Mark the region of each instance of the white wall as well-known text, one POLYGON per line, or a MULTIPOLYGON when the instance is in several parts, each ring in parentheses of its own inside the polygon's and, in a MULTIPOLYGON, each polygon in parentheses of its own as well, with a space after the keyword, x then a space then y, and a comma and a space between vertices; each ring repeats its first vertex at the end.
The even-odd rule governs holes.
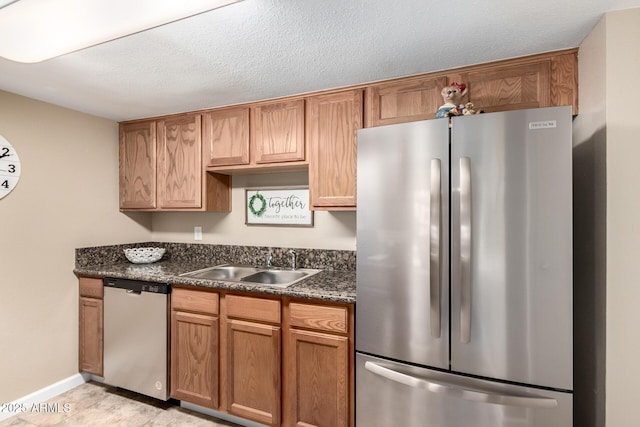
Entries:
POLYGON ((640 158, 640 119, 634 105, 640 97, 640 8, 634 10, 611 12, 606 15, 606 50, 607 66, 606 73, 607 91, 606 95, 607 149, 607 334, 607 406, 607 426, 636 426, 640 417, 640 408, 636 380, 640 378, 640 335, 637 328, 640 323, 640 227, 637 222, 640 215, 640 168, 638 162, 640 158))
POLYGON ((238 245, 352 250, 356 250, 356 217, 355 212, 337 212, 315 211, 314 216, 314 227, 249 226, 245 225, 245 187, 260 187, 296 185, 308 185, 308 178, 306 173, 242 175, 233 176, 232 213, 153 213, 152 218, 152 239, 156 241, 187 242, 238 245), (193 226, 203 226, 203 242, 195 242, 193 238, 193 226))
POLYGON ((605 426, 606 296, 606 76, 606 41, 605 21, 603 18, 579 47, 579 80, 580 114, 574 119, 573 136, 574 140, 573 159, 574 195, 574 349, 576 356, 574 365, 574 400, 575 412, 574 425, 584 427, 605 426))
POLYGON ((72 271, 74 267, 74 249, 78 247, 129 242, 144 241, 150 239, 150 214, 136 215, 134 220, 118 211, 118 155, 116 123, 0 91, 0 134, 8 140, 18 152, 22 168, 22 177, 15 190, 0 201, 0 378, 0 403, 7 403, 77 373, 78 335, 78 283, 72 271))
MULTIPOLYGON (((605 217, 606 231, 596 229, 594 233, 595 253, 599 251, 598 247, 605 236, 606 256, 601 253, 595 263, 602 263, 606 257, 606 297, 600 288, 595 290, 600 299, 595 301, 595 315, 601 315, 597 304, 606 304, 606 362, 596 354, 597 370, 606 370, 606 426, 637 426, 640 415, 636 382, 640 375, 640 340, 637 328, 640 323, 640 286, 638 282, 640 275, 640 228, 637 224, 640 210, 640 168, 637 160, 640 156, 640 120, 634 104, 640 97, 638 81, 640 74, 640 9, 609 12, 584 42, 580 50, 580 116, 576 121, 576 133, 582 142, 592 143, 596 153, 603 144, 607 154, 594 156, 594 170, 596 175, 606 169, 605 179, 595 178, 596 182, 606 182, 606 214, 598 216, 599 206, 593 219, 597 227, 605 217), (606 168, 597 163, 606 158, 606 168)), ((598 186, 593 186, 596 200, 601 190, 598 186)), ((593 349, 598 353, 602 353, 602 345, 593 349)), ((602 272, 596 268, 593 273, 598 277, 602 272)), ((576 324, 578 330, 583 326, 576 324)))

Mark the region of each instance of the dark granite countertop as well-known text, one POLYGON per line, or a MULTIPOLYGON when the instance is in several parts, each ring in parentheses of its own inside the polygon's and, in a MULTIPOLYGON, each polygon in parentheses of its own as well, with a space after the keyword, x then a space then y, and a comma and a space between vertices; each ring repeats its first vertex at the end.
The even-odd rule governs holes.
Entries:
MULTIPOLYGON (((347 303, 355 303, 356 297, 356 271, 345 271, 319 268, 323 270, 319 273, 285 288, 244 282, 232 282, 191 278, 179 276, 184 273, 220 264, 229 261, 214 262, 210 260, 196 259, 188 260, 181 257, 168 257, 158 262, 149 264, 134 264, 125 260, 115 259, 110 263, 89 265, 85 262, 77 262, 74 272, 78 276, 123 278, 181 285, 282 296, 305 299, 347 303)), ((307 268, 314 268, 309 266, 300 266, 307 268)), ((94 262, 100 259, 92 258, 94 262)))

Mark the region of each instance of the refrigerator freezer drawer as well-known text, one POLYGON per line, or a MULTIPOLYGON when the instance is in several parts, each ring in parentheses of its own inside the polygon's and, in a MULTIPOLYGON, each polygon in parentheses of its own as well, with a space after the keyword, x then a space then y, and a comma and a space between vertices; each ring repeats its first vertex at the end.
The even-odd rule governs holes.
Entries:
POLYGON ((419 427, 564 427, 572 425, 573 394, 479 380, 407 365, 357 353, 356 359, 356 426, 361 427, 387 427, 392 426, 419 427))

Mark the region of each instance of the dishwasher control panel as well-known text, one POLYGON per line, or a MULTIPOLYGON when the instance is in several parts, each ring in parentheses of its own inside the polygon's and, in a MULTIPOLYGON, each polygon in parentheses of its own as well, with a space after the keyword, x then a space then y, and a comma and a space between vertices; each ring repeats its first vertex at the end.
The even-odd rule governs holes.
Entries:
POLYGON ((145 292, 165 294, 170 294, 170 286, 165 283, 155 283, 136 280, 116 278, 105 278, 103 283, 105 287, 124 289, 134 292, 145 292))

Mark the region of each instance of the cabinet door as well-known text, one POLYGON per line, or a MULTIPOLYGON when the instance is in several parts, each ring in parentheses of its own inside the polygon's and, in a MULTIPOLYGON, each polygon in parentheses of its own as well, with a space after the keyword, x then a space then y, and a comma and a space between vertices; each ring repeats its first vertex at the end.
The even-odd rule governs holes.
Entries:
POLYGON ((203 116, 203 125, 204 145, 208 158, 207 165, 211 167, 217 166, 236 165, 242 165, 249 164, 249 108, 245 107, 222 109, 209 112, 203 116))
POLYGON ((94 298, 80 297, 79 302, 79 370, 83 372, 94 374, 99 376, 103 376, 103 300, 94 298))
POLYGON ((308 97, 307 121, 308 141, 310 150, 309 181, 311 204, 314 209, 327 209, 332 210, 349 209, 354 210, 356 203, 356 130, 362 127, 362 112, 363 94, 361 89, 308 97))
POLYGON ((434 118, 439 106, 443 103, 441 91, 447 84, 446 76, 404 80, 372 86, 367 89, 366 100, 367 122, 365 127, 370 127, 430 119, 434 118))
POLYGON ((218 394, 219 380, 218 365, 219 343, 219 319, 214 316, 179 311, 173 310, 171 317, 171 397, 210 408, 217 409, 219 403, 218 394))
POLYGON ((301 161, 305 159, 304 110, 304 99, 291 101, 260 104, 251 107, 251 137, 255 163, 274 163, 294 161, 301 161))
POLYGON ((186 208, 201 208, 203 184, 202 180, 203 172, 201 141, 201 115, 190 115, 185 117, 169 118, 158 122, 159 141, 158 156, 159 209, 186 208))
POLYGON ((229 413, 268 425, 276 426, 280 425, 280 400, 281 394, 280 365, 281 355, 280 350, 281 340, 280 327, 236 320, 229 320, 227 324, 227 409, 229 413))
POLYGON ((120 129, 119 158, 119 196, 121 209, 155 209, 157 204, 156 193, 156 121, 150 121, 137 123, 121 124, 120 129))
POLYGON ((291 366, 288 372, 288 394, 286 398, 288 410, 287 414, 291 426, 304 427, 316 426, 321 427, 347 427, 349 423, 349 361, 348 337, 338 336, 302 330, 291 329, 289 333, 289 341, 287 357, 288 362, 291 366))
POLYGON ((489 112, 545 107, 551 106, 551 84, 550 80, 551 62, 548 58, 534 63, 517 66, 511 65, 483 68, 473 71, 464 72, 459 74, 459 80, 468 86, 468 98, 476 108, 489 112))

